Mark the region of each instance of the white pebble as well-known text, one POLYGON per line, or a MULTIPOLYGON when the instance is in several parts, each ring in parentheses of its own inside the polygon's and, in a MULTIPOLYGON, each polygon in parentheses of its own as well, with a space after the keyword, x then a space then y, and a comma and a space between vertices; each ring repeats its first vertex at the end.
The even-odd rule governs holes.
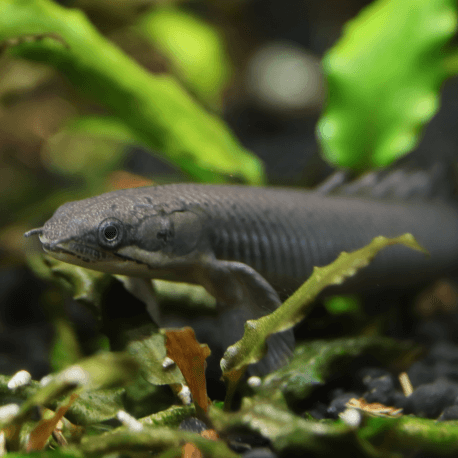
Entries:
POLYGON ((60 378, 67 383, 71 384, 82 385, 87 385, 90 380, 90 374, 81 367, 79 366, 72 366, 65 370, 61 373, 60 378))
POLYGON ((347 408, 344 412, 340 413, 339 416, 345 424, 346 424, 351 427, 357 428, 360 425, 362 418, 361 412, 356 409, 351 408, 347 408))
POLYGON ((49 384, 53 379, 53 375, 49 374, 45 376, 40 380, 40 386, 44 387, 45 386, 49 384))
POLYGON ((0 422, 2 423, 10 421, 11 419, 17 415, 20 409, 19 405, 14 403, 10 404, 8 404, 0 407, 0 422))
POLYGON ((120 409, 117 413, 117 417, 120 422, 131 431, 140 431, 143 429, 143 425, 136 419, 132 416, 126 412, 120 409))
POLYGON ((7 386, 10 390, 30 384, 32 377, 30 373, 24 370, 22 370, 13 375, 13 376, 8 383, 7 386))
POLYGON ((165 357, 162 363, 162 366, 164 370, 166 370, 171 368, 176 365, 175 361, 168 357, 165 357))
POLYGON ((261 378, 257 376, 252 376, 248 378, 247 383, 251 388, 257 388, 261 386, 262 382, 261 378))
POLYGON ((7 454, 6 446, 6 440, 5 436, 4 431, 0 431, 0 455, 1 457, 7 454))
POLYGON ((186 385, 182 385, 182 388, 178 394, 178 396, 184 405, 190 405, 192 402, 192 398, 190 390, 188 386, 186 385))

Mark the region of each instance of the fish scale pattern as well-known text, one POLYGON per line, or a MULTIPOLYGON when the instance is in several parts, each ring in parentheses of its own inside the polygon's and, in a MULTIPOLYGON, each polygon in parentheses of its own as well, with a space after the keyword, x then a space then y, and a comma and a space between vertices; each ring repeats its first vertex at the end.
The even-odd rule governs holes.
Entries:
POLYGON ((397 278, 403 282, 422 278, 434 271, 445 271, 457 266, 458 242, 458 208, 448 203, 422 199, 409 201, 378 199, 367 199, 355 196, 324 196, 318 193, 284 189, 271 189, 228 186, 196 185, 166 185, 169 200, 179 197, 189 208, 199 207, 207 217, 213 252, 218 259, 239 261, 248 264, 260 273, 274 285, 282 282, 295 287, 307 279, 314 267, 329 264, 343 251, 350 251, 360 248, 379 235, 394 237, 410 231, 431 254, 429 259, 404 247, 388 247, 374 262, 367 275, 376 282, 392 281, 397 278))

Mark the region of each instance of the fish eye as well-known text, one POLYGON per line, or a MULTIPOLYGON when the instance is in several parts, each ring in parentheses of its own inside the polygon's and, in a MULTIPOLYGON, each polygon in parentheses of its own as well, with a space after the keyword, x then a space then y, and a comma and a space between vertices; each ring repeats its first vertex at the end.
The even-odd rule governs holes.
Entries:
POLYGON ((121 242, 123 237, 123 227, 122 223, 118 220, 113 218, 109 218, 101 222, 98 229, 98 234, 99 242, 104 246, 110 248, 114 248, 118 246, 121 242))

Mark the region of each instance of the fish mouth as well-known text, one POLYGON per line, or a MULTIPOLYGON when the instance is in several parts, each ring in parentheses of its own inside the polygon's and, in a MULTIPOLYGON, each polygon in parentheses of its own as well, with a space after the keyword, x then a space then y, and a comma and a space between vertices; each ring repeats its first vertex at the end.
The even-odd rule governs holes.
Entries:
POLYGON ((67 262, 71 259, 78 259, 86 263, 94 263, 108 260, 115 257, 111 254, 100 250, 94 247, 72 241, 67 242, 47 243, 42 242, 42 246, 45 252, 59 259, 67 262))
POLYGON ((148 264, 116 252, 107 252, 92 246, 72 241, 49 242, 41 240, 43 249, 47 254, 55 259, 74 265, 106 273, 117 275, 137 276, 151 278, 150 268, 148 264))

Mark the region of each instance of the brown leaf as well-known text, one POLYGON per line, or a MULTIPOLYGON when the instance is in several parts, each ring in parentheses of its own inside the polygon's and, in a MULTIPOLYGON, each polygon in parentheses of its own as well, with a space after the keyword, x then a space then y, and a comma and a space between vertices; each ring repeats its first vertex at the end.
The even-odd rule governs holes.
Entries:
POLYGON ((203 458, 203 456, 199 449, 193 444, 191 443, 185 443, 182 448, 182 458, 203 458))
POLYGON ((146 186, 150 186, 154 183, 150 180, 146 179, 143 177, 129 172, 123 171, 114 171, 109 175, 108 179, 110 187, 116 189, 123 189, 141 187, 146 186))
POLYGON ((209 430, 205 430, 200 433, 201 436, 210 440, 214 440, 215 441, 219 439, 219 436, 217 432, 213 429, 207 429, 209 430))
POLYGON ((368 403, 362 398, 358 399, 352 398, 346 403, 346 407, 360 410, 372 416, 391 417, 398 417, 402 415, 402 408, 391 407, 378 403, 368 403))
MULTIPOLYGON (((182 458, 202 458, 202 454, 200 450, 192 443, 186 443, 182 448, 182 458)), ((212 429, 201 431, 200 435, 205 438, 211 440, 215 441, 219 440, 219 436, 217 432, 212 429)))
POLYGON ((206 344, 199 344, 196 339, 192 328, 186 327, 180 330, 169 330, 165 331, 166 337, 166 342, 167 356, 177 364, 184 377, 193 397, 194 402, 203 412, 207 412, 209 403, 206 389, 205 370, 206 366, 205 359, 211 354, 210 350, 206 344))
POLYGON ((58 408, 54 416, 50 419, 44 419, 40 420, 33 430, 31 431, 28 442, 26 448, 27 452, 41 450, 45 447, 48 439, 51 435, 57 426, 59 422, 76 399, 79 398, 77 394, 73 393, 70 397, 70 399, 68 403, 58 408))

